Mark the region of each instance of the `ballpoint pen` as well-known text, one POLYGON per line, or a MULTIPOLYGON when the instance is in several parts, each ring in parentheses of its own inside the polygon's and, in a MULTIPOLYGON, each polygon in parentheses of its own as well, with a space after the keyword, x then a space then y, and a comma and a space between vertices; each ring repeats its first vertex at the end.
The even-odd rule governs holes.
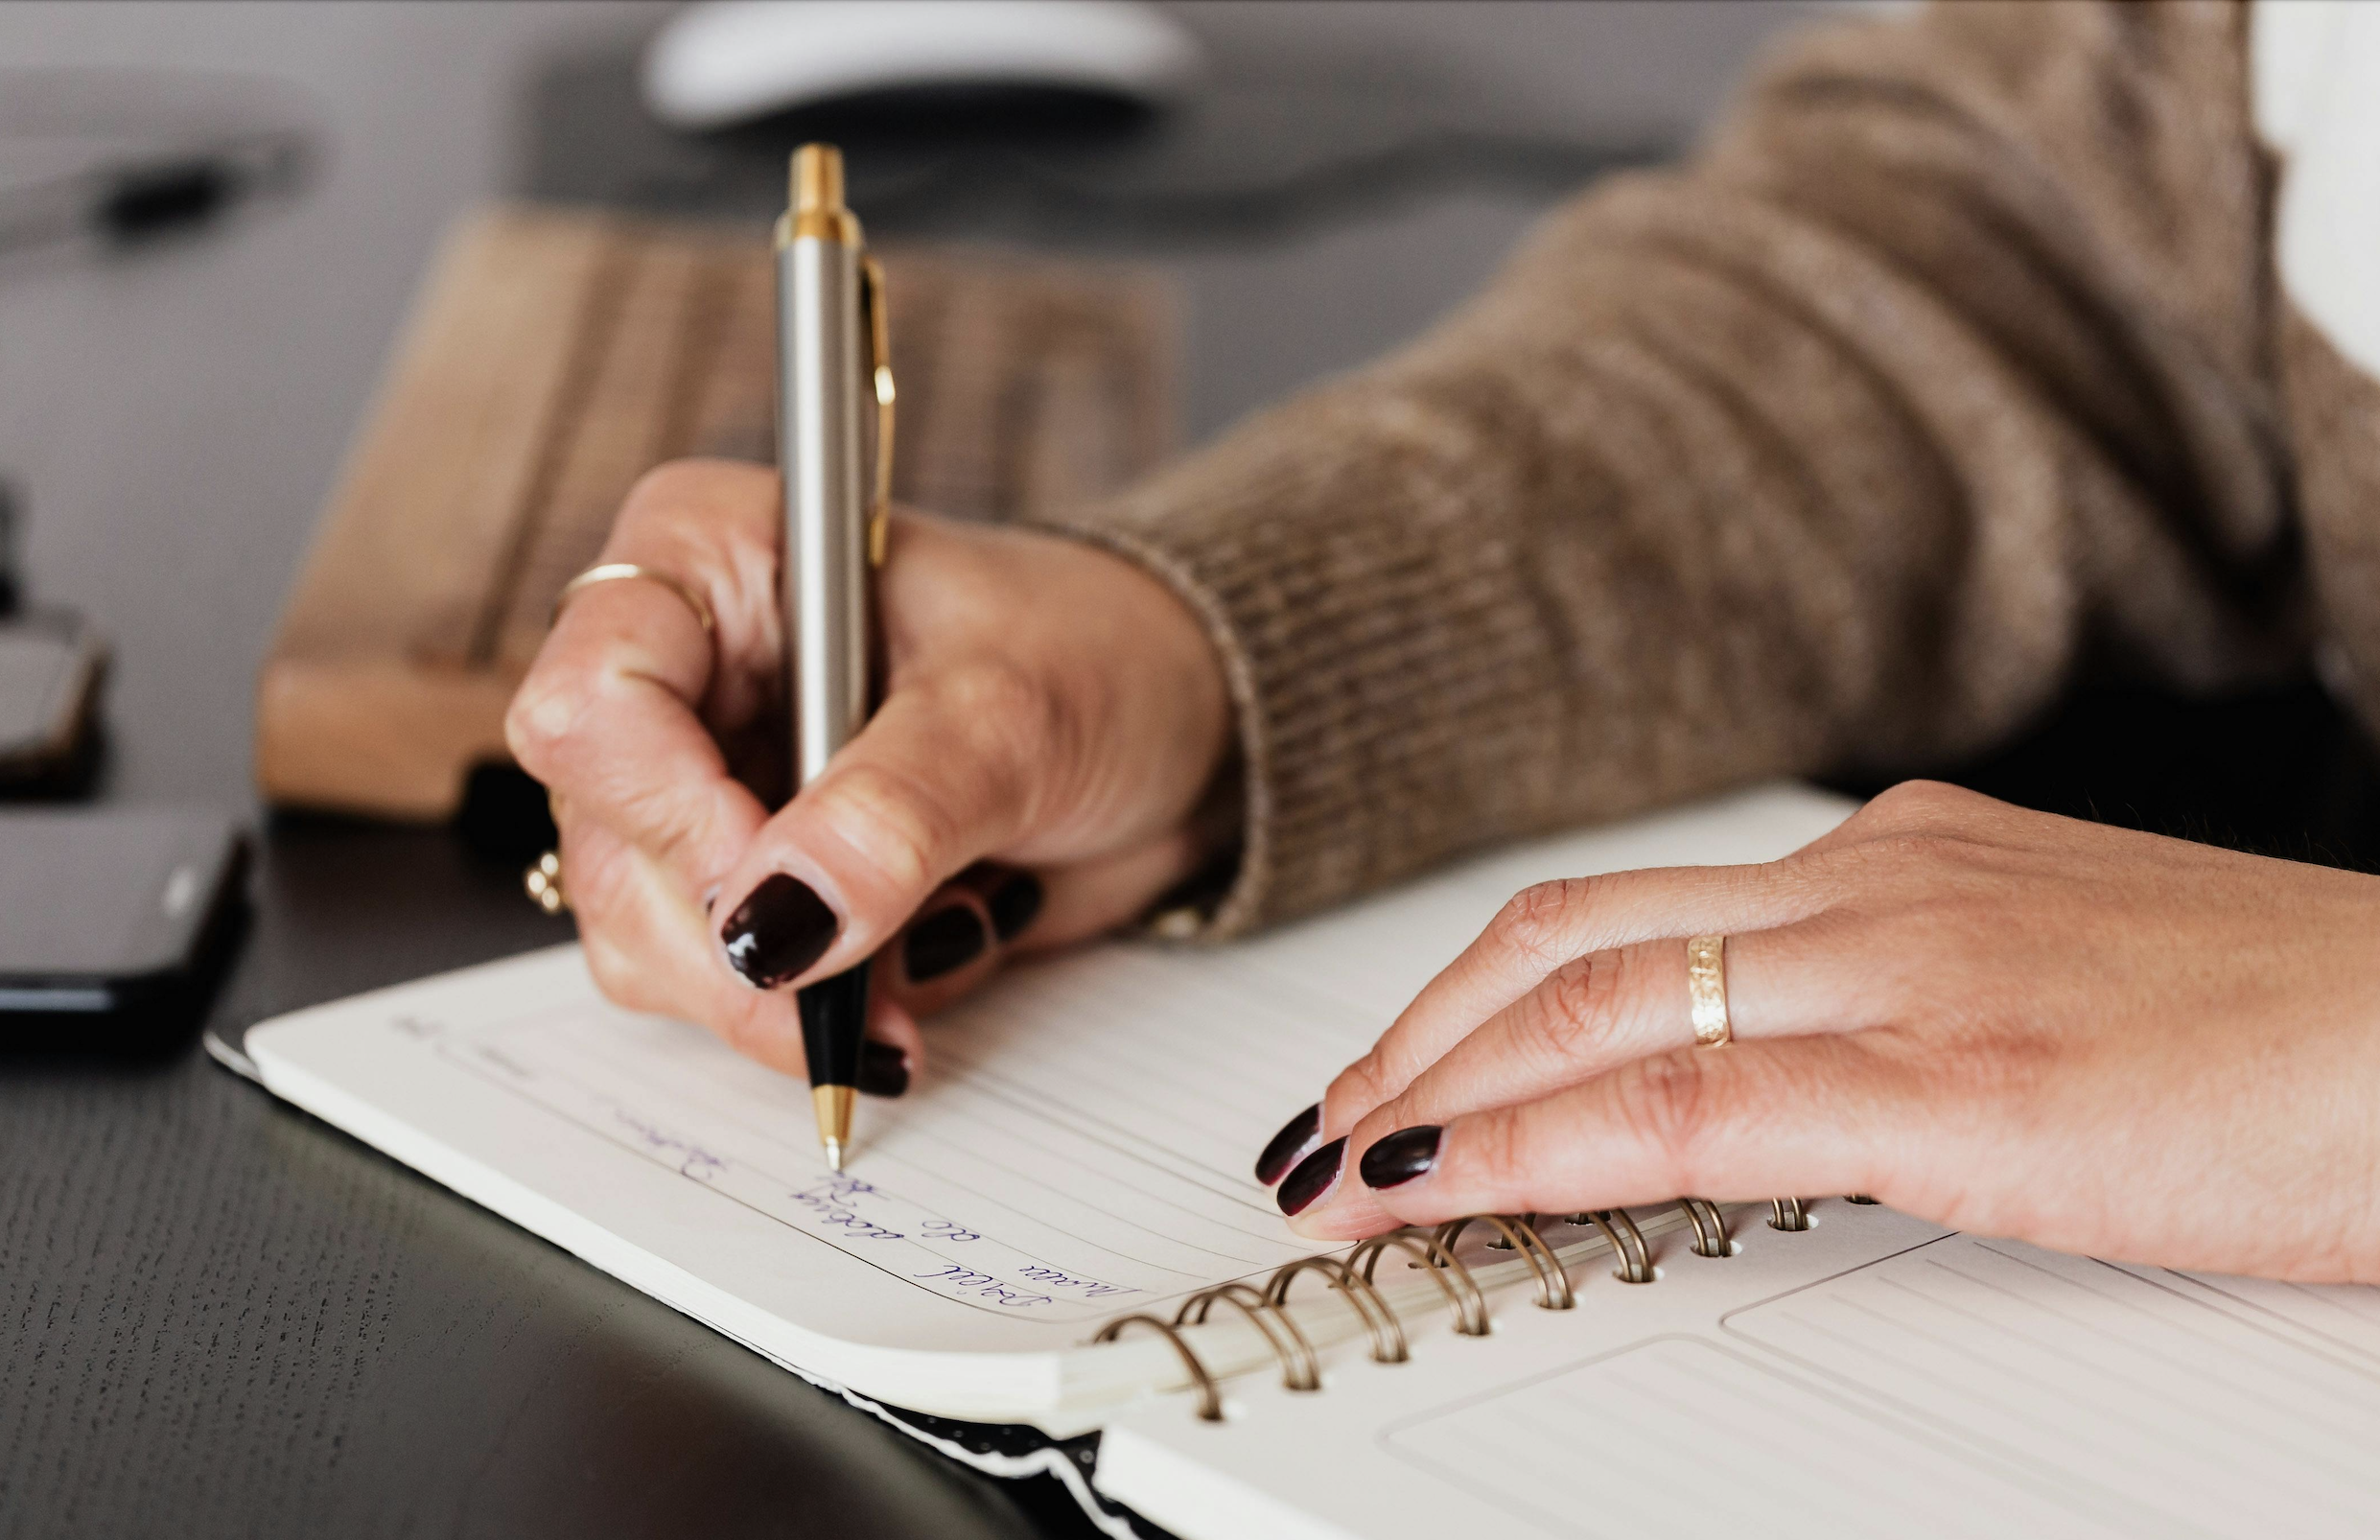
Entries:
MULTIPOLYGON (((880 270, 865 252, 859 222, 844 202, 843 159, 835 148, 812 143, 796 150, 791 162, 791 204, 775 230, 779 319, 779 454, 782 472, 783 556, 781 584, 790 692, 796 796, 862 728, 871 708, 871 572, 884 557, 889 506, 893 396, 880 270), (874 394, 875 470, 873 488, 863 491, 863 439, 869 394, 874 394)), ((799 991, 798 1005, 819 1133, 830 1169, 841 1171, 848 1152, 867 1013, 869 964, 865 962, 799 991)))

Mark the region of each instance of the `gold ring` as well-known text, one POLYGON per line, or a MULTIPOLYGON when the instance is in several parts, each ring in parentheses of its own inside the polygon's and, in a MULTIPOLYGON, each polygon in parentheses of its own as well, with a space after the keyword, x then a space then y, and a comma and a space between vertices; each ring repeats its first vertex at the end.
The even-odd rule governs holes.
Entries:
POLYGON ((1715 934, 1692 937, 1687 943, 1688 979, 1692 1029, 1697 1045, 1707 1048, 1724 1047, 1734 1040, 1726 992, 1724 952, 1726 936, 1715 934))
POLYGON ((556 596, 548 621, 549 626, 558 619, 566 604, 582 590, 601 583, 631 579, 646 579, 662 585, 673 593, 690 608, 708 636, 716 636, 713 614, 698 592, 675 576, 638 564, 621 562, 598 564, 581 572, 565 584, 556 596))
POLYGON ((524 887, 529 898, 547 915, 557 915, 569 909, 569 899, 564 886, 561 862, 558 852, 549 850, 539 857, 524 874, 524 887))

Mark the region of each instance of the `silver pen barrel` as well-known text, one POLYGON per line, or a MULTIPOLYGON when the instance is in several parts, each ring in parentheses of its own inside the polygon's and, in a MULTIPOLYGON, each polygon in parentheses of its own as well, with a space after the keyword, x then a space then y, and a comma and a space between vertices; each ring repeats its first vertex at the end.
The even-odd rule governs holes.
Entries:
POLYGON ((863 725, 870 706, 869 559, 863 438, 864 335, 861 309, 861 231, 844 201, 841 155, 829 147, 812 145, 798 151, 792 166, 792 205, 776 232, 781 369, 778 432, 783 477, 784 562, 781 596, 788 654, 796 787, 806 786, 863 725))
MULTIPOLYGON (((780 382, 779 444, 783 488, 783 562, 781 577, 796 791, 810 784, 865 723, 870 702, 870 513, 863 494, 862 393, 873 375, 863 371, 862 245, 860 226, 844 202, 841 154, 830 147, 811 144, 797 151, 792 163, 792 199, 777 232, 780 382)), ((818 1131, 828 1166, 840 1172, 849 1147, 867 1013, 868 963, 803 987, 796 995, 818 1131)))

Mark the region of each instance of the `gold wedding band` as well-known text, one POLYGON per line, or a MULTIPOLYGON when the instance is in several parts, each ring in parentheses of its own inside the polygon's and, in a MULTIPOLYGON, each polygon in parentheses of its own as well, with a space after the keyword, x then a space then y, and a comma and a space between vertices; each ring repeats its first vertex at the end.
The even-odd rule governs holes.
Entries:
POLYGON ((715 621, 712 611, 699 593, 683 581, 667 573, 634 563, 604 563, 588 568, 567 582, 557 595, 549 618, 549 624, 558 619, 566 604, 581 591, 601 583, 632 579, 644 579, 660 584, 674 594, 689 607, 708 636, 715 636, 715 621))
POLYGON ((569 899, 564 886, 561 863, 558 852, 549 850, 539 857, 524 874, 524 887, 529 898, 547 915, 557 915, 569 909, 569 899))
POLYGON ((1726 993, 1724 954, 1725 935, 1696 935, 1687 942, 1688 979, 1692 1029, 1697 1045, 1707 1048, 1724 1047, 1734 1039, 1726 993))

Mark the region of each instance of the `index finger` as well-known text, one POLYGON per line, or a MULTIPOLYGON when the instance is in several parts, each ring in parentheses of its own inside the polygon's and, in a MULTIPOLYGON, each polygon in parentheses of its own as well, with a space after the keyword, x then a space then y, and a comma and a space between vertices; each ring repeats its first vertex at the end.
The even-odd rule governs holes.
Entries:
MULTIPOLYGON (((756 797, 735 780, 701 712, 707 696, 757 696, 774 668, 752 665, 746 654, 772 658, 779 630, 772 597, 756 603, 755 590, 770 588, 775 476, 758 467, 688 461, 649 474, 631 494, 600 559, 653 574, 602 582, 581 590, 563 609, 506 715, 507 740, 524 768, 585 814, 663 861, 692 894, 704 893, 733 862, 766 814, 756 797), (706 628, 696 600, 716 619, 706 628)), ((757 698, 713 701, 730 719, 758 710, 757 698)))
POLYGON ((1563 965, 1582 956, 1654 939, 1770 927, 1807 917, 1824 907, 1820 886, 1804 867, 1786 861, 1747 866, 1650 869, 1540 883, 1517 895, 1461 954, 1426 986, 1368 1052, 1335 1078, 1323 1099, 1319 1132, 1324 1138, 1345 1133, 1369 1111, 1392 1098, 1480 1025, 1528 993, 1563 965))
POLYGON ((1783 1192, 1868 1194, 1925 1212, 1921 1155, 1935 1155, 1944 1169, 1967 1169, 1972 1122, 1942 1115, 1958 1087, 1904 1041, 1876 1032, 1769 1039, 1716 1053, 1687 1047, 1637 1061, 1544 1099, 1451 1117, 1441 1129, 1413 1131, 1419 1175, 1380 1188, 1374 1195, 1389 1223, 1420 1224, 1477 1212, 1570 1211, 1665 1202, 1688 1192, 1726 1202, 1783 1192))

